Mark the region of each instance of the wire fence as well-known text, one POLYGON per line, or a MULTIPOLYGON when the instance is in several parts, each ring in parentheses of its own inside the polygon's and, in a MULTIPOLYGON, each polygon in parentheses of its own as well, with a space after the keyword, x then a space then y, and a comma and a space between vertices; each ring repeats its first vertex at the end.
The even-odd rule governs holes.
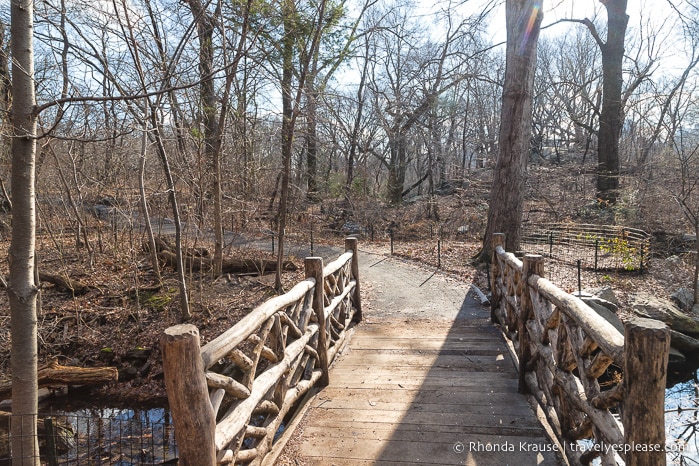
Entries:
POLYGON ((3 416, 0 426, 0 466, 11 465, 14 458, 35 458, 35 452, 11 451, 11 423, 16 424, 14 430, 20 432, 27 431, 32 422, 37 422, 40 460, 42 466, 74 466, 83 465, 87 466, 112 465, 116 466, 177 464, 177 449, 175 443, 174 430, 168 411, 164 409, 148 410, 101 409, 93 410, 86 409, 75 413, 66 413, 56 412, 18 419, 10 414, 3 416))
POLYGON ((629 273, 642 274, 648 270, 651 254, 651 235, 641 230, 615 225, 567 224, 552 224, 528 225, 524 230, 520 244, 521 254, 528 253, 540 254, 550 259, 547 274, 548 278, 564 280, 576 279, 580 287, 582 274, 599 273, 610 274, 629 273))

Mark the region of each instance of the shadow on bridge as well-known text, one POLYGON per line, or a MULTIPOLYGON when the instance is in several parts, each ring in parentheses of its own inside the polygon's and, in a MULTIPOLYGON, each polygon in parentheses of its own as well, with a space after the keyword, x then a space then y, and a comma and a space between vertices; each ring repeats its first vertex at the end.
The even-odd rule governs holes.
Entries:
POLYGON ((560 462, 525 396, 517 393, 517 372, 506 344, 498 328, 491 323, 489 310, 478 303, 473 290, 469 289, 465 294, 458 312, 451 321, 414 321, 414 325, 393 327, 384 334, 383 344, 374 349, 377 361, 387 360, 381 371, 384 379, 379 382, 380 395, 375 408, 382 408, 381 412, 373 411, 371 419, 380 418, 383 422, 370 422, 374 438, 381 440, 382 446, 375 460, 379 464, 400 463, 491 465, 556 465, 560 462))
POLYGON ((348 347, 331 369, 330 384, 315 397, 307 414, 301 440, 295 448, 303 459, 313 464, 357 465, 380 464, 555 465, 560 463, 526 397, 517 392, 517 373, 508 348, 498 328, 491 323, 489 309, 482 306, 469 284, 389 257, 366 255, 360 258, 360 276, 368 298, 364 303, 366 320, 357 327, 348 347))

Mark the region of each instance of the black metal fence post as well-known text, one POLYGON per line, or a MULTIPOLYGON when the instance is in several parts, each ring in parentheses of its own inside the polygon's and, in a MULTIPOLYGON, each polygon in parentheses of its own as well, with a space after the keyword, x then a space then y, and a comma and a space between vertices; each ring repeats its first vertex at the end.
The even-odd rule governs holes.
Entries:
POLYGON ((394 253, 394 230, 392 229, 389 230, 390 238, 390 252, 392 256, 394 253))
POLYGON ((579 258, 577 261, 577 266, 578 286, 578 292, 579 292, 578 296, 581 296, 581 262, 582 262, 579 258))
POLYGON ((550 232, 549 235, 549 251, 550 257, 552 257, 553 241, 553 232, 550 232))
POLYGON ((599 241, 598 237, 595 241, 595 245, 594 264, 594 271, 597 272, 598 268, 598 255, 599 245, 599 241))
POLYGON ((314 246, 313 227, 313 223, 311 223, 310 234, 310 252, 311 256, 314 256, 314 246))

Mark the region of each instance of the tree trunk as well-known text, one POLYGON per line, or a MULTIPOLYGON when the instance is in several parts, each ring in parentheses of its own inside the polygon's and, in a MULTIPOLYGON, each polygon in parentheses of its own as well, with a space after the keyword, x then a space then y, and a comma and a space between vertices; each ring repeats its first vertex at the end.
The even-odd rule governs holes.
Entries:
POLYGON ((148 106, 147 102, 143 102, 146 109, 146 113, 143 117, 142 123, 141 148, 139 163, 139 188, 140 206, 143 217, 143 220, 150 247, 149 252, 151 266, 154 274, 158 282, 161 282, 160 266, 155 248, 155 238, 149 214, 148 203, 145 185, 145 180, 146 160, 148 140, 148 117, 147 112, 148 106))
POLYGON ((281 81, 282 101, 282 122, 281 139, 282 165, 279 212, 278 221, 278 235, 277 268, 275 276, 275 289, 281 293, 282 289, 281 275, 283 267, 285 231, 290 178, 293 136, 293 115, 292 92, 293 69, 294 27, 295 6, 293 0, 285 0, 283 6, 284 36, 282 40, 282 77, 281 81))
POLYGON ((171 171, 168 157, 162 140, 161 131, 157 117, 156 108, 151 107, 151 120, 153 128, 153 133, 159 156, 163 165, 163 169, 165 174, 169 195, 169 199, 172 209, 175 228, 175 241, 177 268, 180 302, 180 318, 183 322, 189 320, 191 317, 185 273, 182 248, 182 229, 177 198, 174 178, 171 171))
MULTIPOLYGON (((199 47, 199 65, 201 120, 203 125, 203 139, 205 159, 211 165, 212 175, 212 191, 214 218, 214 276, 220 276, 221 270, 223 244, 221 175, 221 169, 219 136, 221 117, 220 119, 214 80, 214 51, 213 36, 215 25, 215 18, 206 10, 206 6, 197 0, 187 0, 197 27, 199 47)), ((226 80, 231 80, 232 76, 228 76, 226 80)))
POLYGON ((365 101, 364 94, 369 65, 369 47, 370 43, 367 37, 365 40, 365 47, 364 62, 361 76, 357 92, 357 111, 353 125, 350 141, 350 146, 347 165, 347 175, 345 185, 345 197, 349 198, 351 191, 354 174, 354 166, 357 153, 357 149, 359 145, 359 137, 361 126, 365 101))
POLYGON ((694 281, 694 289, 693 287, 694 295, 694 306, 699 305, 699 221, 695 221, 694 229, 695 231, 695 258, 694 281))
POLYGON ((392 136, 388 136, 393 139, 390 141, 391 147, 391 158, 389 163, 388 192, 388 200, 391 205, 399 205, 402 201, 402 194, 405 181, 406 165, 406 146, 405 135, 399 127, 392 136))
POLYGON ((307 199, 314 202, 318 200, 317 170, 318 156, 317 142, 318 140, 316 116, 317 118, 317 100, 320 94, 315 87, 317 58, 314 58, 313 69, 307 78, 306 85, 307 114, 306 118, 307 122, 306 147, 307 179, 307 199))
POLYGON ((11 6, 12 99, 12 165, 11 184, 13 209, 12 228, 12 238, 9 253, 9 282, 8 291, 11 314, 11 352, 13 415, 11 423, 13 466, 39 465, 39 455, 36 422, 38 407, 37 360, 37 288, 35 284, 34 271, 36 214, 35 207, 35 176, 37 115, 33 112, 36 104, 34 79, 33 26, 34 1, 29 0, 13 0, 11 6))
POLYGON ((499 137, 499 151, 490 195, 487 227, 480 258, 487 262, 491 254, 491 241, 493 233, 506 233, 506 250, 517 250, 519 246, 527 166, 532 129, 532 101, 536 53, 540 25, 543 18, 542 4, 531 0, 508 0, 506 4, 507 32, 506 66, 502 99, 501 122, 499 137))
POLYGON ((602 54, 603 80, 603 92, 598 139, 598 155, 597 192, 598 198, 608 204, 616 203, 618 196, 620 167, 619 156, 619 140, 623 121, 621 96, 623 81, 623 73, 622 66, 624 55, 624 40, 629 17, 626 13, 627 0, 610 0, 603 3, 607 11, 608 18, 607 27, 607 43, 600 43, 602 54))

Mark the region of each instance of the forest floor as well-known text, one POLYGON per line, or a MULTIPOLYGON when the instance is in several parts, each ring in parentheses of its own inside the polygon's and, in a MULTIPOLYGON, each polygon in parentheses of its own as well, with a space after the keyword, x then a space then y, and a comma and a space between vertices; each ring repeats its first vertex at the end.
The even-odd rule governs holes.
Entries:
MULTIPOLYGON (((76 295, 47 282, 42 283, 39 320, 39 365, 55 359, 62 365, 86 367, 112 366, 119 368, 119 381, 96 388, 90 396, 126 403, 165 402, 159 340, 165 329, 180 322, 177 281, 173 269, 163 268, 163 282, 157 283, 142 246, 143 235, 132 228, 100 234, 91 239, 91 255, 83 244, 77 244, 73 234, 44 230, 38 239, 39 267, 42 272, 67 276, 88 286, 85 293, 76 295)), ((375 254, 391 254, 389 228, 400 233, 394 236, 393 255, 477 286, 487 294, 488 290, 486 267, 472 262, 481 245, 476 236, 483 226, 483 199, 471 200, 457 194, 438 198, 441 221, 428 220, 424 212, 435 207, 427 202, 413 203, 402 208, 379 211, 364 209, 365 218, 353 224, 335 209, 312 209, 306 214, 297 216, 289 229, 289 258, 297 267, 297 271, 284 271, 283 278, 286 290, 303 278, 303 256, 310 254, 310 246, 340 249, 345 235, 355 228, 360 228, 360 249, 375 254)), ((189 322, 198 327, 203 344, 219 335, 255 307, 275 295, 273 274, 258 276, 229 274, 214 278, 210 272, 189 272, 187 276, 192 316, 189 322)), ((662 254, 654 259, 644 275, 583 273, 583 287, 612 286, 624 307, 633 291, 641 289, 667 298, 680 286, 688 287, 691 280, 689 262, 662 254)), ((228 257, 263 259, 273 259, 270 236, 264 236, 264 228, 248 225, 251 241, 238 241, 227 252, 228 257)), ((7 298, 4 292, 0 298, 0 379, 10 379, 10 319, 7 298)), ((557 285, 569 292, 577 289, 577 275, 559 270, 561 266, 552 261, 545 266, 557 285)), ((200 248, 208 245, 198 239, 189 246, 200 248)), ((0 254, 5 254, 9 241, 2 241, 0 254)))

